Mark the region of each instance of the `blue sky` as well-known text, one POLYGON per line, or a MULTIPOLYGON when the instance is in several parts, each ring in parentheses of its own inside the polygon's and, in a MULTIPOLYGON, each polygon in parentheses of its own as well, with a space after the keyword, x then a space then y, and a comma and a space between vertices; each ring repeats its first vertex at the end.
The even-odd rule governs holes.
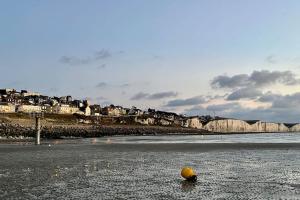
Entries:
POLYGON ((0 0, 0 68, 3 75, 0 80, 1 87, 33 90, 52 95, 63 95, 70 94, 78 98, 89 98, 92 102, 104 105, 110 103, 126 106, 135 105, 144 109, 149 107, 191 114, 216 114, 230 117, 253 118, 283 121, 299 121, 298 113, 291 106, 279 107, 278 100, 294 101, 293 107, 298 105, 297 94, 300 90, 298 79, 300 72, 300 1, 259 0, 246 1, 196 0, 108 0, 104 1, 66 0, 28 0, 24 1, 10 0, 0 0), (235 77, 242 74, 247 75, 242 83, 237 83, 232 87, 223 87, 225 75, 226 81, 236 81, 235 77), (258 85, 257 77, 271 81, 258 85), (260 101, 271 94, 274 98, 267 101, 260 101), (292 85, 285 80, 295 79, 292 85), (240 98, 232 99, 232 93, 240 98), (174 101, 182 103, 173 105, 174 101), (216 84, 211 84, 214 79, 216 84), (254 88, 259 91, 250 90, 254 88))

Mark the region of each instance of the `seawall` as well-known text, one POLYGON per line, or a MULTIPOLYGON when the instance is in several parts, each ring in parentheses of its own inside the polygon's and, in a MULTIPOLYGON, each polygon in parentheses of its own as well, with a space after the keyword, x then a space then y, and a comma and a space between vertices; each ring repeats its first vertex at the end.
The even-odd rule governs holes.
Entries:
MULTIPOLYGON (((173 127, 149 126, 122 125, 121 125, 59 125, 55 126, 43 126, 41 132, 41 138, 51 138, 74 137, 99 137, 103 136, 124 135, 145 135, 168 134, 209 134, 209 132, 204 130, 187 128, 173 127)), ((0 123, 0 136, 6 138, 34 137, 36 132, 34 128, 15 124, 0 123)))

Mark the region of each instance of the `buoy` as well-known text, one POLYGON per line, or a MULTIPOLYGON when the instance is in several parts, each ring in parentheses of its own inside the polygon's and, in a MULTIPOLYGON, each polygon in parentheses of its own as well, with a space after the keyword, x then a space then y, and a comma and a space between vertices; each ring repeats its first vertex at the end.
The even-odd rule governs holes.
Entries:
POLYGON ((181 176, 187 180, 190 181, 195 181, 197 180, 197 176, 195 172, 192 168, 188 167, 184 167, 181 172, 181 176))

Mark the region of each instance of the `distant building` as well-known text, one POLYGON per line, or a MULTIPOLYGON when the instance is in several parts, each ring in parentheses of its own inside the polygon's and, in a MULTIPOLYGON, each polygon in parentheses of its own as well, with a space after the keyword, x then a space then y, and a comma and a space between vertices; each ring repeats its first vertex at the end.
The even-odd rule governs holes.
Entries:
POLYGON ((128 115, 133 115, 140 116, 144 114, 144 112, 142 110, 138 109, 134 106, 129 110, 128 115))
POLYGON ((100 116, 101 112, 101 106, 99 105, 91 105, 90 107, 91 111, 91 115, 94 116, 100 116))
POLYGON ((160 118, 168 120, 173 121, 178 118, 179 118, 179 114, 178 116, 176 113, 161 111, 155 111, 155 112, 150 114, 154 115, 154 118, 160 118))
POLYGON ((73 100, 72 103, 72 105, 76 106, 74 107, 83 108, 84 106, 83 101, 79 100, 73 100))
POLYGON ((24 97, 29 96, 40 96, 40 93, 34 92, 29 92, 25 90, 23 90, 23 94, 21 91, 21 95, 24 97))
POLYGON ((84 115, 86 116, 90 116, 91 114, 91 110, 90 106, 87 106, 84 111, 84 115))
POLYGON ((63 96, 59 98, 59 102, 63 104, 68 104, 72 102, 72 96, 68 95, 70 96, 63 96))
POLYGON ((53 107, 52 112, 58 114, 74 114, 78 112, 79 112, 79 108, 78 107, 74 107, 67 104, 59 104, 61 105, 57 105, 53 107))
POLYGON ((118 116, 125 115, 126 113, 126 109, 125 109, 120 106, 117 106, 111 105, 106 107, 105 106, 102 110, 102 114, 104 115, 111 116, 118 116))
POLYGON ((36 112, 41 112, 42 110, 41 106, 29 105, 18 105, 16 111, 17 109, 17 112, 27 113, 36 112))
POLYGON ((15 105, 7 104, 0 104, 0 113, 14 113, 16 110, 16 106, 15 105))
POLYGON ((0 89, 0 95, 5 95, 10 94, 16 92, 16 90, 14 89, 4 88, 6 89, 0 89))

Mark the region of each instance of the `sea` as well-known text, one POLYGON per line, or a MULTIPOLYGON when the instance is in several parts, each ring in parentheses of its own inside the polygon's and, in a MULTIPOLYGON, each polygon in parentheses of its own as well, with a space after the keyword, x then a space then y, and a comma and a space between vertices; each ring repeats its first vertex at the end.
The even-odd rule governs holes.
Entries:
POLYGON ((153 199, 300 199, 300 133, 265 133, 261 134, 202 135, 183 135, 125 136, 48 140, 42 140, 39 147, 28 141, 10 142, 0 142, 0 199, 153 199), (197 182, 190 182, 183 179, 180 175, 181 169, 186 166, 191 167, 195 170, 198 178, 197 182))

